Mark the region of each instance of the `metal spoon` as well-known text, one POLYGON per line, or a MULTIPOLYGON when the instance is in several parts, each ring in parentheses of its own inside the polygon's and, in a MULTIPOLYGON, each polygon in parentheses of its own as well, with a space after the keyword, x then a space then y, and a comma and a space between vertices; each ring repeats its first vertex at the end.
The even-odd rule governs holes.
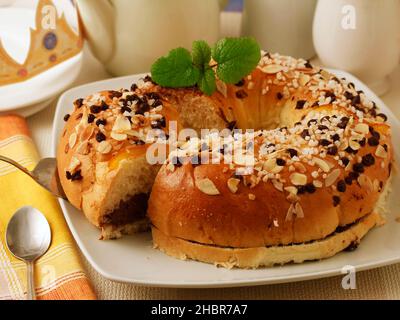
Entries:
POLYGON ((38 210, 30 206, 26 206, 19 209, 12 217, 8 224, 6 232, 6 244, 11 253, 17 258, 24 261, 27 265, 27 300, 36 300, 34 280, 34 262, 48 250, 51 240, 51 231, 47 220, 43 214, 38 210))
POLYGON ((29 176, 40 185, 57 197, 67 200, 66 196, 60 182, 57 169, 57 163, 55 158, 45 158, 40 160, 36 166, 33 171, 30 171, 15 161, 7 157, 0 155, 0 161, 4 161, 12 165, 20 170, 29 176))

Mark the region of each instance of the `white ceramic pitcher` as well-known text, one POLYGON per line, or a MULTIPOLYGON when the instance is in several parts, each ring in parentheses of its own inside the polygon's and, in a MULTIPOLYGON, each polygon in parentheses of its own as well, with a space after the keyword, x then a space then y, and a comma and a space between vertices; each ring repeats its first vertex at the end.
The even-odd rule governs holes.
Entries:
POLYGON ((200 39, 206 40, 211 44, 218 40, 220 25, 220 8, 226 4, 226 0, 109 0, 77 0, 79 10, 85 30, 86 37, 94 54, 105 66, 112 75, 124 75, 149 71, 151 66, 155 59, 167 53, 170 49, 180 46, 191 48, 192 41, 200 39))
POLYGON ((346 70, 357 76, 379 95, 385 93, 389 87, 387 77, 396 67, 400 61, 400 0, 319 0, 316 10, 313 29, 314 45, 323 64, 330 67, 346 70))
POLYGON ((271 52, 276 52, 296 57, 308 59, 314 56, 315 52, 312 40, 312 24, 315 10, 316 0, 245 0, 242 25, 242 34, 252 36, 257 39, 264 50, 271 52))

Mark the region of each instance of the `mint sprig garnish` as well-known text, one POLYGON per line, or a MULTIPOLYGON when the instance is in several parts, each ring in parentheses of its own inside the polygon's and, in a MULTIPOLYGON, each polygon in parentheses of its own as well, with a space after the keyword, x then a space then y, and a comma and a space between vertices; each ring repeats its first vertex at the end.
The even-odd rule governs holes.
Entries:
POLYGON ((157 61, 152 67, 152 77, 159 85, 174 88, 192 86, 198 82, 200 75, 200 70, 193 65, 192 61, 192 57, 189 51, 183 48, 178 48, 170 51, 168 55, 157 60, 157 61))
POLYGON ((257 42, 251 38, 225 38, 218 41, 212 51, 212 57, 218 63, 217 72, 218 78, 227 83, 237 83, 245 76, 249 74, 256 66, 260 60, 261 57, 260 48, 257 42))
POLYGON ((193 42, 191 54, 186 48, 179 48, 171 50, 168 55, 160 58, 152 65, 151 71, 153 81, 162 86, 175 88, 192 86, 197 85, 199 89, 207 95, 211 95, 216 89, 216 75, 222 81, 229 84, 233 84, 238 82, 252 71, 257 65, 261 57, 260 48, 257 42, 253 38, 243 37, 241 38, 227 38, 219 40, 212 49, 206 42, 201 40, 193 42))

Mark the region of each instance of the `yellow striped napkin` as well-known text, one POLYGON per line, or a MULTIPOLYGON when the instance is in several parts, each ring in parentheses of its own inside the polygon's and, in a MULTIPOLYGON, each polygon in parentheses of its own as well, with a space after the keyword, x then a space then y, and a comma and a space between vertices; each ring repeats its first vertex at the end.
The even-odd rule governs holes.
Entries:
MULTIPOLYGON (((26 268, 24 263, 13 257, 6 247, 5 242, 5 234, 7 223, 15 211, 22 206, 30 205, 40 210, 46 217, 50 224, 53 238, 49 251, 37 261, 35 269, 36 274, 35 281, 38 299, 96 299, 95 295, 80 263, 78 252, 56 200, 52 195, 39 186, 28 177, 11 166, 0 161, 0 292, 0 299, 24 299, 26 292, 26 268)), ((0 116, 0 154, 12 158, 29 169, 33 169, 39 158, 34 144, 30 137, 26 121, 21 117, 13 115, 0 116)))

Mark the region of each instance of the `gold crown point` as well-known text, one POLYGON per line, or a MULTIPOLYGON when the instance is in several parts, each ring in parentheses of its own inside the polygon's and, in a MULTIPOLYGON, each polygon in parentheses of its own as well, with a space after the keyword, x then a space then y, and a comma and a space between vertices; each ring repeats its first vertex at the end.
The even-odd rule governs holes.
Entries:
POLYGON ((78 25, 78 34, 76 34, 67 22, 64 14, 58 15, 57 9, 52 0, 39 0, 36 10, 36 15, 35 20, 36 24, 34 29, 30 27, 30 46, 27 57, 24 63, 20 64, 11 57, 4 48, 0 38, 0 85, 4 85, 23 81, 32 77, 76 55, 81 52, 83 44, 83 40, 79 18, 77 13, 78 25), (44 18, 49 19, 49 10, 44 10, 47 5, 53 7, 54 21, 53 28, 44 28, 42 23, 44 18))

